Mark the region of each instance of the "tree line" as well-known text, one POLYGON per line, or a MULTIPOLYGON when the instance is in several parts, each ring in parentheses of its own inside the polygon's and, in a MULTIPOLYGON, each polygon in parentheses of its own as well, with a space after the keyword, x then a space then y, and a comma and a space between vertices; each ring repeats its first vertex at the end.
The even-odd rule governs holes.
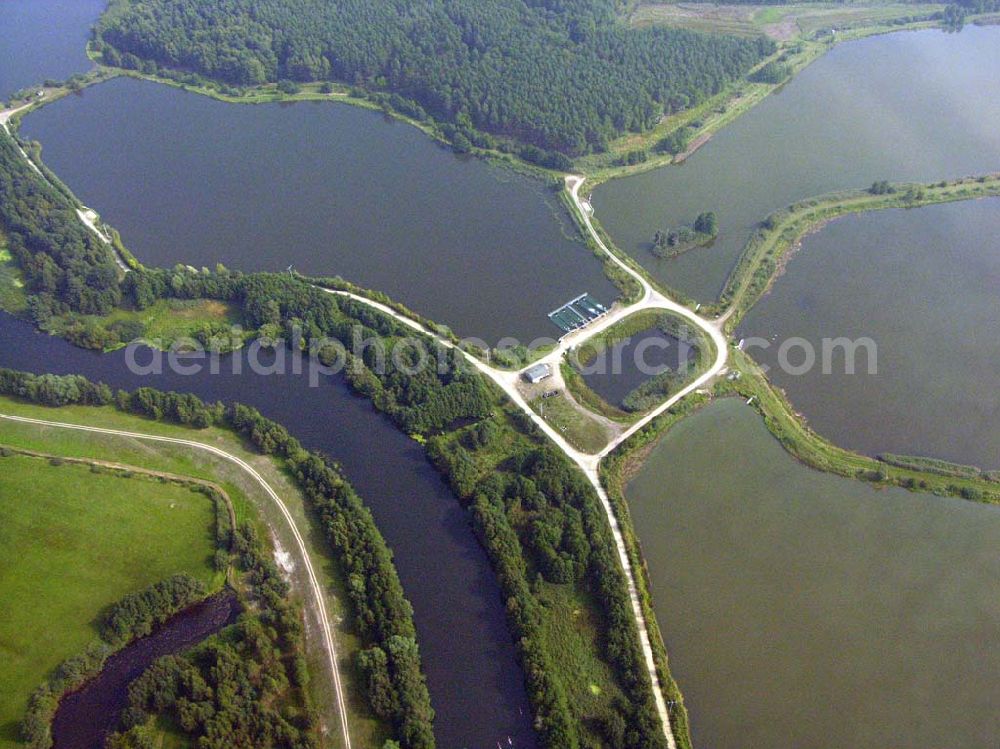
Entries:
POLYGON ((433 118, 449 125, 447 134, 460 149, 494 145, 493 136, 541 149, 541 153, 527 151, 528 160, 560 162, 548 152, 574 156, 605 149, 610 140, 625 133, 649 130, 662 116, 702 102, 775 50, 774 43, 763 37, 748 39, 657 27, 631 30, 619 20, 615 0, 432 0, 417 4, 404 0, 241 0, 222 3, 206 0, 114 0, 96 27, 95 45, 107 64, 155 73, 161 70, 194 72, 236 87, 275 82, 340 81, 356 87, 358 91, 399 97, 381 100, 417 119, 433 118))
POLYGON ((111 607, 101 624, 101 638, 113 645, 120 645, 147 635, 177 612, 204 598, 207 593, 204 583, 184 574, 179 574, 154 584, 145 590, 128 595, 111 607))
POLYGON ((22 271, 34 318, 43 322, 55 314, 70 311, 86 314, 107 314, 121 302, 117 268, 109 249, 82 224, 75 212, 75 203, 54 185, 39 176, 20 153, 13 138, 0 131, 0 225, 7 235, 9 250, 22 271))

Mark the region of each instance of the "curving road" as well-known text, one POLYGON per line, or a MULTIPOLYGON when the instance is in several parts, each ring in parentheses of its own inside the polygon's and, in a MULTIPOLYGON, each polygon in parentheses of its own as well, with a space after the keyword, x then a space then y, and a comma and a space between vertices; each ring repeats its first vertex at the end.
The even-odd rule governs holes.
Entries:
POLYGON ((211 445, 191 440, 60 422, 4 414, 0 414, 0 419, 43 426, 132 438, 140 440, 176 444, 205 451, 233 463, 250 475, 264 490, 280 510, 291 530, 308 575, 310 587, 320 621, 328 662, 335 688, 343 741, 345 749, 352 749, 347 719, 346 703, 337 662, 336 649, 322 590, 303 539, 289 511, 276 492, 256 470, 242 459, 211 445))

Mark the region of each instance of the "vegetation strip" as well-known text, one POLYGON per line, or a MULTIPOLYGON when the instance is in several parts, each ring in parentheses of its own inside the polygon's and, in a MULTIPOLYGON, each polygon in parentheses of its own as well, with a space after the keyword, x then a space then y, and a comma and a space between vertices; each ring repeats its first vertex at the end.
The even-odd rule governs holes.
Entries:
POLYGON ((817 230, 830 221, 847 214, 895 208, 912 208, 956 201, 1000 196, 1000 173, 929 183, 902 183, 876 182, 866 190, 843 191, 800 201, 765 218, 748 241, 716 304, 706 307, 711 310, 727 310, 726 330, 733 330, 747 312, 768 290, 782 270, 789 254, 796 249, 804 236, 817 230))

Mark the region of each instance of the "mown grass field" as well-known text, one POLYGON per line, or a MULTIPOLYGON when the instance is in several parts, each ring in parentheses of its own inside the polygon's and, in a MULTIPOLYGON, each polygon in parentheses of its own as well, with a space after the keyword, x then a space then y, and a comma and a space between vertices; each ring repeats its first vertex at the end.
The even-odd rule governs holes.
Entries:
POLYGON ((750 36, 765 34, 779 41, 809 36, 822 29, 842 29, 885 24, 901 19, 933 13, 943 9, 943 4, 886 2, 870 2, 820 3, 796 3, 778 6, 770 5, 736 5, 705 3, 646 3, 639 5, 629 19, 634 26, 656 24, 707 32, 750 36))
MULTIPOLYGON (((254 467, 281 497, 304 536, 321 586, 327 594, 326 605, 334 623, 341 673, 347 695, 352 739, 360 746, 382 746, 387 728, 373 718, 359 688, 355 688, 353 658, 362 645, 354 630, 353 614, 346 604, 346 583, 341 569, 329 552, 325 537, 301 493, 276 459, 258 454, 232 433, 219 428, 195 429, 154 421, 120 412, 110 407, 69 406, 54 409, 0 396, 0 413, 193 440, 214 446, 239 457, 254 467)), ((104 460, 211 481, 222 487, 232 501, 239 522, 251 521, 266 535, 265 525, 276 528, 282 547, 291 550, 294 540, 284 518, 264 491, 243 470, 226 461, 188 447, 32 425, 0 420, 0 444, 70 457, 104 460)), ((306 653, 311 678, 309 687, 314 703, 322 708, 334 704, 324 653, 317 647, 306 653)), ((338 746, 339 731, 331 730, 324 746, 338 746)), ((0 749, 8 748, 0 738, 0 749)), ((0 640, 0 660, 4 647, 0 640)))
MULTIPOLYGON (((52 465, 44 459, 13 455, 0 459, 0 599, 3 603, 0 630, 0 749, 17 748, 17 730, 30 694, 63 659, 82 651, 98 634, 96 624, 105 607, 174 573, 183 572, 218 586, 222 580, 211 566, 215 547, 215 510, 211 499, 184 487, 137 477, 130 479, 91 472, 88 467, 76 464, 52 465)), ((0 430, 0 444, 6 436, 0 430)))
POLYGON ((564 395, 548 398, 537 398, 529 402, 530 407, 537 412, 556 429, 561 432, 567 441, 577 449, 590 453, 596 453, 606 445, 610 436, 604 427, 573 406, 564 395))

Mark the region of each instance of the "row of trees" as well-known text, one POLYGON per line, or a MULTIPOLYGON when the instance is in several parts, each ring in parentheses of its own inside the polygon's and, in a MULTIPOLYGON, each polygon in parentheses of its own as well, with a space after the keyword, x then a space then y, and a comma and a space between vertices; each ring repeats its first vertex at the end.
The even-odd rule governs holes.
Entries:
POLYGON ((110 608, 101 625, 101 638, 114 646, 148 635, 157 627, 179 611, 204 598, 207 593, 204 583, 184 574, 179 574, 154 584, 145 590, 128 595, 110 608))
POLYGON ((196 72, 231 85, 246 86, 279 81, 341 81, 372 91, 391 92, 412 103, 405 108, 451 123, 460 133, 462 146, 475 141, 472 131, 488 132, 573 156, 604 148, 608 140, 629 131, 638 132, 652 128, 663 114, 689 107, 711 96, 774 50, 774 43, 764 38, 746 39, 661 28, 629 29, 617 19, 615 0, 432 0, 418 4, 403 0, 262 0, 219 3, 209 0, 114 0, 96 28, 96 46, 110 65, 148 70, 158 67, 196 72))

